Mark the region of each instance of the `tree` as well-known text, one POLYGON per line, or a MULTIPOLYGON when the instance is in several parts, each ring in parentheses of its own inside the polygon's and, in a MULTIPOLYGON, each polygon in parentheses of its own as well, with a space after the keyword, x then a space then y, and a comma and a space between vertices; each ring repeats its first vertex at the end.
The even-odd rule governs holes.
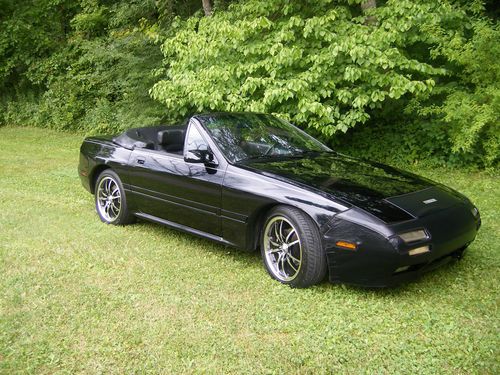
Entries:
POLYGON ((212 6, 210 2, 210 0, 202 0, 203 9, 204 9, 205 16, 207 16, 207 17, 212 15, 212 6))
MULTIPOLYGON (((363 12, 364 13, 365 13, 371 9, 375 9, 376 7, 376 0, 367 0, 361 3, 361 8, 363 12)), ((370 15, 366 17, 365 23, 368 24, 374 24, 376 21, 376 17, 372 16, 374 15, 370 15)))
POLYGON ((149 92, 177 119, 190 113, 216 110, 225 111, 251 111, 275 113, 329 139, 337 133, 344 133, 360 126, 371 127, 382 121, 390 124, 386 130, 395 138, 410 124, 432 124, 423 133, 427 140, 414 140, 415 156, 429 153, 427 148, 440 144, 440 153, 446 157, 492 166, 498 159, 498 92, 496 76, 491 75, 499 66, 489 56, 498 44, 498 27, 480 20, 482 5, 478 0, 473 2, 422 0, 388 0, 378 7, 374 0, 324 0, 291 2, 287 0, 249 0, 234 3, 227 12, 216 12, 210 17, 194 17, 178 25, 175 34, 163 43, 164 65, 163 75, 149 92), (457 119, 461 103, 466 103, 469 109, 457 119), (469 46, 474 34, 481 38, 469 46), (471 72, 477 72, 472 83, 469 77, 471 72), (478 55, 477 48, 484 52, 478 55))

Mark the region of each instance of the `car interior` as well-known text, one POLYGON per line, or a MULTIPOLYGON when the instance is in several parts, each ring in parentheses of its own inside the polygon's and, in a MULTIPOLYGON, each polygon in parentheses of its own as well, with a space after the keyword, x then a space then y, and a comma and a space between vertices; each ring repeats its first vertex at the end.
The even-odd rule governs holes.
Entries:
MULTIPOLYGON (((113 139, 114 142, 128 149, 145 149, 161 151, 173 154, 183 155, 184 142, 186 134, 187 124, 182 125, 164 125, 133 128, 126 131, 113 139)), ((264 153, 270 146, 263 143, 240 140, 239 147, 241 147, 246 155, 258 155, 264 153)))
POLYGON ((130 149, 134 149, 141 148, 153 150, 163 151, 170 153, 182 155, 187 125, 177 125, 173 126, 159 125, 161 126, 147 127, 143 127, 130 129, 113 139, 113 141, 123 147, 130 149))

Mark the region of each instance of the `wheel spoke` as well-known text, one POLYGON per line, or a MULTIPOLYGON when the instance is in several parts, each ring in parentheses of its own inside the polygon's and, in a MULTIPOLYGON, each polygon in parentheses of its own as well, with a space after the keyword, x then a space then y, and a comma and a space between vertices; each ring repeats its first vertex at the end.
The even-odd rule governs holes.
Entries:
POLYGON ((290 247, 294 245, 299 243, 301 241, 298 239, 290 243, 288 243, 286 244, 290 247))
POLYGON ((289 243, 288 242, 292 237, 293 234, 297 232, 295 230, 293 227, 292 229, 288 234, 285 239, 285 243, 289 243))
POLYGON ((293 260, 295 263, 299 264, 300 262, 300 260, 295 257, 289 252, 288 254, 289 258, 293 260))
POLYGON ((292 263, 291 261, 290 263, 290 259, 288 256, 287 261, 287 262, 294 271, 297 272, 298 270, 299 269, 295 267, 292 263))
POLYGON ((281 274, 286 276, 286 274, 284 268, 284 254, 282 253, 280 253, 279 257, 277 262, 278 270, 281 274), (280 268, 280 264, 281 262, 281 266, 280 268))
POLYGON ((281 244, 282 242, 282 241, 279 234, 278 229, 278 225, 277 222, 274 226, 274 232, 276 241, 280 242, 281 244))
POLYGON ((283 242, 284 242, 283 229, 283 222, 285 221, 281 220, 280 223, 279 227, 279 231, 280 241, 283 242))

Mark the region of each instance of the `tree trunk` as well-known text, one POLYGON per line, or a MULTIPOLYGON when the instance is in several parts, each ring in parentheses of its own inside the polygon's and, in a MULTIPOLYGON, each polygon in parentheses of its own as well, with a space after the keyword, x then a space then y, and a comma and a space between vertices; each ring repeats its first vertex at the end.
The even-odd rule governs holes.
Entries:
POLYGON ((212 6, 210 2, 210 0, 202 0, 203 7, 205 15, 206 17, 211 16, 212 12, 212 6))
MULTIPOLYGON (((364 14, 368 10, 376 8, 376 0, 367 0, 361 3, 361 8, 364 14)), ((365 24, 371 25, 375 23, 376 23, 377 20, 375 16, 367 16, 365 20, 365 24)))
POLYGON ((376 0, 367 0, 362 3, 361 4, 361 8, 363 11, 364 12, 369 9, 376 8, 376 0))

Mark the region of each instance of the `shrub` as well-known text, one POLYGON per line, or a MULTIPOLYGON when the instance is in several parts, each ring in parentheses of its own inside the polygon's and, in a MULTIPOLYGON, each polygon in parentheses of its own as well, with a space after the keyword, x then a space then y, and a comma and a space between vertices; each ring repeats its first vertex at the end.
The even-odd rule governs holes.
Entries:
POLYGON ((414 128, 427 129, 418 133, 424 138, 412 140, 415 145, 415 155, 426 155, 446 149, 438 158, 449 160, 456 158, 489 166, 497 161, 498 129, 493 129, 498 120, 498 112, 495 108, 497 88, 485 85, 492 73, 478 68, 493 58, 498 60, 489 47, 498 37, 498 29, 476 14, 481 10, 479 2, 468 3, 400 0, 387 2, 365 14, 359 6, 360 1, 306 1, 302 2, 251 0, 232 4, 227 12, 217 12, 211 17, 195 17, 174 22, 175 33, 163 43, 164 67, 158 71, 160 79, 152 88, 151 95, 165 106, 174 119, 191 113, 216 110, 273 112, 329 139, 360 126, 389 132, 387 139, 394 137, 394 144, 405 134, 407 124, 412 123, 414 128), (455 108, 464 104, 466 117, 455 108), (474 51, 480 47, 484 53, 478 56, 474 51), (435 147, 436 141, 441 137, 446 137, 435 147), (470 63, 479 57, 479 63, 470 63), (472 151, 476 156, 469 160, 472 151))

